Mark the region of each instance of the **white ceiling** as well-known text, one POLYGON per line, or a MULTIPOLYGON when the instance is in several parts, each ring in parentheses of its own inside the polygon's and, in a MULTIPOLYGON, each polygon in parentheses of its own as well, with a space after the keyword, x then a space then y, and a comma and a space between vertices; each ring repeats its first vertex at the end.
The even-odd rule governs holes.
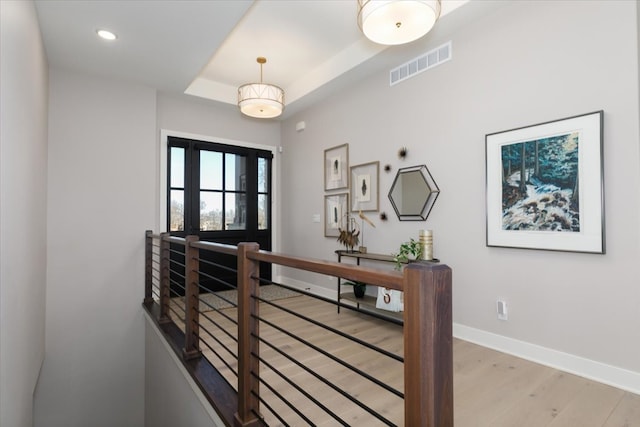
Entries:
MULTIPOLYGON (((346 82, 361 78, 374 70, 372 66, 386 66, 369 61, 386 48, 367 40, 358 29, 356 0, 112 0, 36 0, 36 6, 50 66, 147 85, 166 92, 184 93, 234 105, 237 100, 237 87, 244 83, 260 81, 260 68, 256 61, 257 56, 267 57, 262 80, 282 87, 286 94, 285 117, 322 93, 321 89, 338 80, 346 82), (119 35, 116 41, 108 42, 98 38, 95 31, 104 28, 119 35)), ((442 0, 442 17, 464 4, 469 0, 442 0)), ((445 24, 440 19, 436 28, 445 24)))

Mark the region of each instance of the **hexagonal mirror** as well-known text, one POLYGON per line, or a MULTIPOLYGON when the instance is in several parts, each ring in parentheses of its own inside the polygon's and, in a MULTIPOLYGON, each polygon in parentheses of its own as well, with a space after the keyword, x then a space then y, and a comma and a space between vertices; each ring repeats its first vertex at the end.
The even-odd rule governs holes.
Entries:
POLYGON ((400 221, 415 221, 426 220, 438 196, 440 191, 425 164, 406 168, 399 169, 389 192, 388 196, 400 221))

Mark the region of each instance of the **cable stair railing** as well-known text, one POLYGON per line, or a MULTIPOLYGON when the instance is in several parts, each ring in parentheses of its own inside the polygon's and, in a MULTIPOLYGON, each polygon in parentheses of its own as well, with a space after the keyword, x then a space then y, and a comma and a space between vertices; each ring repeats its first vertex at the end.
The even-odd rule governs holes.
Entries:
POLYGON ((443 264, 411 262, 402 273, 261 251, 256 243, 241 243, 235 246, 199 241, 196 235, 183 238, 146 231, 145 294, 143 305, 225 424, 231 426, 399 425, 432 427, 453 425, 453 365, 452 352, 451 269, 443 264), (260 277, 261 262, 384 287, 405 292, 403 321, 394 323, 380 315, 362 312, 352 305, 339 302, 260 277), (236 257, 237 269, 217 263, 214 255, 236 257), (300 298, 277 299, 267 296, 266 289, 295 295, 300 298), (235 282, 211 274, 212 270, 235 274, 235 282), (231 292, 210 292, 212 283, 231 292), (335 305, 345 309, 338 314, 335 305))

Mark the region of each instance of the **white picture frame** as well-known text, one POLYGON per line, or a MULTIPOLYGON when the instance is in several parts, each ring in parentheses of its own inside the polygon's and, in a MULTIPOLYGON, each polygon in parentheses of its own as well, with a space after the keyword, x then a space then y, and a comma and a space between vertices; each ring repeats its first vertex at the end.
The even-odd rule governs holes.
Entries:
POLYGON ((590 113, 486 135, 486 246, 581 252, 605 254, 603 158, 603 110, 590 113))

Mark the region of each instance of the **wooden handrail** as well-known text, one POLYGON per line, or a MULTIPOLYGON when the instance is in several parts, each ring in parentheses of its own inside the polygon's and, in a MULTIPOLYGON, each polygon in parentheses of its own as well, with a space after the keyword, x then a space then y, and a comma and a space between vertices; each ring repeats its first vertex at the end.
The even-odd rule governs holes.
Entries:
POLYGON ((238 248, 236 246, 230 245, 211 242, 201 241, 193 243, 193 246, 200 249, 236 256, 238 252, 238 248))
POLYGON ((170 243, 178 244, 183 246, 186 245, 186 238, 179 237, 175 236, 171 236, 170 233, 162 233, 161 236, 162 239, 167 241, 170 243))
POLYGON ((247 252, 249 259, 281 265, 312 272, 358 281, 377 286, 381 286, 396 290, 402 290, 403 286, 403 275, 397 271, 393 271, 357 266, 329 261, 325 261, 274 253, 265 251, 247 252))

